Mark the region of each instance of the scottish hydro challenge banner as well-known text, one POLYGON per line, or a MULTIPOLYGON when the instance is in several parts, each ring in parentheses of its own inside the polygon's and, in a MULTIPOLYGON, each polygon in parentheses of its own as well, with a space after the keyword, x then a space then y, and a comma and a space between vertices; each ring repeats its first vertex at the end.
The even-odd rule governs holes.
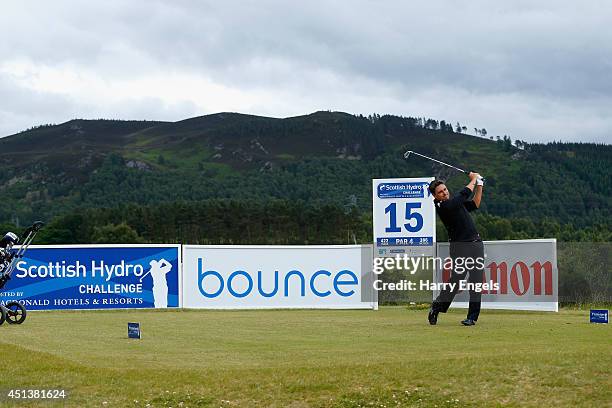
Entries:
POLYGON ((23 258, 18 260, 10 280, 0 294, 0 303, 5 304, 10 301, 16 300, 22 303, 30 310, 73 309, 154 308, 180 307, 180 287, 179 272, 181 256, 181 245, 85 245, 81 246, 31 246, 23 258))

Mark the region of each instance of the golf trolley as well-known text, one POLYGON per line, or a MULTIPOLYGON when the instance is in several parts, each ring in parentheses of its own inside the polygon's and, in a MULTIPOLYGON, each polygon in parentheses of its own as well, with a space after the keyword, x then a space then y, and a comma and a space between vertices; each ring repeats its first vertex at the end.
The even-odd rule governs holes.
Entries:
MULTIPOLYGON (((1 250, 0 263, 0 291, 4 287, 7 281, 9 280, 18 259, 23 257, 29 246, 38 232, 45 223, 38 221, 26 229, 23 234, 25 237, 20 247, 15 251, 7 251, 7 253, 1 250)), ((6 321, 10 324, 19 324, 23 323, 27 315, 25 306, 16 301, 12 301, 0 306, 0 326, 6 321)))

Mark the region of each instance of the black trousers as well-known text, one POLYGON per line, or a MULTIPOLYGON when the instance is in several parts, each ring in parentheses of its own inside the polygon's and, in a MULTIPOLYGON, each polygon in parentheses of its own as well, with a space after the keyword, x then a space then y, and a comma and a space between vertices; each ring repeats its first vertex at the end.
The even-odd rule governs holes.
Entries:
MULTIPOLYGON (((484 258, 484 246, 482 241, 477 241, 473 242, 451 242, 449 250, 451 259, 453 260, 453 270, 449 282, 455 284, 454 290, 446 289, 442 290, 437 298, 433 302, 432 307, 434 311, 439 312, 446 313, 459 289, 459 282, 467 277, 469 283, 482 283, 484 276, 484 269, 478 267, 476 260, 478 258, 484 258), (463 267, 463 271, 456 272, 459 268, 460 263, 464 263, 467 258, 473 259, 473 265, 469 268, 463 267), (463 261, 459 260, 459 258, 463 258, 463 261)), ((477 321, 480 313, 481 305, 481 292, 470 290, 469 306, 467 316, 467 318, 477 321)))

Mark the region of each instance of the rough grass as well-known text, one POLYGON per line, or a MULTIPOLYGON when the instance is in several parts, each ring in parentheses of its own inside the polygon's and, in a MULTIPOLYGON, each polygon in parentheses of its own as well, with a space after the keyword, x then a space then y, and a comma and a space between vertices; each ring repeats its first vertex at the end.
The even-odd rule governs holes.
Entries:
MULTIPOLYGON (((0 326, 1 368, 0 389, 19 388, 67 389, 69 395, 65 406, 214 407, 290 406, 295 407, 375 407, 556 406, 611 406, 612 333, 607 325, 588 324, 588 311, 570 310, 555 313, 484 311, 477 327, 463 327, 458 324, 465 312, 454 311, 442 316, 437 327, 426 324, 426 311, 387 306, 378 311, 279 311, 133 311, 31 312, 23 326, 0 326), (127 340, 127 321, 138 321, 142 324, 143 340, 127 340)), ((42 403, 20 401, 14 406, 35 406, 42 403)))

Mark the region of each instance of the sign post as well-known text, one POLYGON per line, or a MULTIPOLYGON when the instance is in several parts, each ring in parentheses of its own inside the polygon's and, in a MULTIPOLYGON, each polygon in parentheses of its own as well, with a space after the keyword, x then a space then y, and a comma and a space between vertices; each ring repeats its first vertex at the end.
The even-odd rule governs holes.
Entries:
POLYGON ((434 177, 419 178, 373 179, 373 212, 374 256, 381 257, 393 257, 406 255, 410 257, 435 257, 436 230, 435 226, 436 216, 432 195, 427 188, 434 177))

